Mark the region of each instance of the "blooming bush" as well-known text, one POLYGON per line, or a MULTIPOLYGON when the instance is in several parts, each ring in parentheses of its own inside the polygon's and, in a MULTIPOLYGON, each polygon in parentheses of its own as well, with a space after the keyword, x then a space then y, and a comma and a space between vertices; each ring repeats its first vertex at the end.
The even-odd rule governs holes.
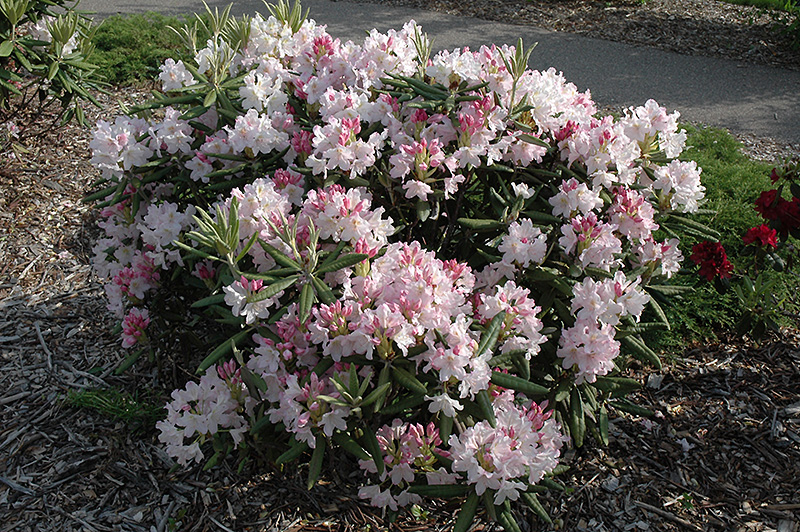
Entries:
POLYGON ((383 35, 373 29, 362 44, 335 40, 321 27, 284 3, 271 7, 272 16, 237 19, 211 13, 206 46, 196 45, 197 27, 183 31, 196 54, 194 64, 166 60, 161 70, 163 95, 111 123, 99 122, 92 142, 93 160, 108 185, 89 199, 101 201, 104 235, 95 248, 97 272, 108 278, 109 306, 122 320, 123 345, 134 350, 124 367, 149 350, 157 359, 183 339, 207 355, 199 364, 200 379, 173 393, 159 437, 179 463, 217 461, 236 448, 269 447, 278 465, 307 456, 310 488, 318 480, 326 450, 335 446, 354 456, 369 478, 359 495, 392 512, 425 496, 467 496, 456 530, 467 529, 480 503, 508 529, 517 529, 509 502, 522 501, 547 520, 535 492, 561 486, 552 480, 564 444, 582 445, 587 432, 604 442, 608 439, 608 406, 643 414, 622 396, 638 384, 619 375, 631 355, 660 366, 641 334, 668 326, 658 302, 674 290, 661 282, 677 273, 682 258, 677 239, 656 238, 659 227, 689 227, 704 193, 695 163, 677 161, 685 140, 676 118, 651 100, 619 118, 599 117, 593 101, 554 70, 530 71, 522 45, 431 53, 428 41, 414 21, 383 35))
POLYGON ((718 290, 722 292, 732 287, 743 311, 735 327, 740 334, 750 334, 757 339, 763 337, 768 330, 776 331, 780 329, 781 315, 797 302, 783 300, 776 289, 778 284, 783 282, 780 274, 793 268, 797 259, 797 250, 794 240, 800 236, 800 161, 794 158, 773 169, 770 178, 776 188, 763 191, 754 203, 754 209, 765 222, 749 229, 742 238, 744 247, 736 264, 729 261, 726 251, 719 242, 703 241, 694 246, 691 260, 700 267, 699 274, 710 282, 714 282, 718 290))

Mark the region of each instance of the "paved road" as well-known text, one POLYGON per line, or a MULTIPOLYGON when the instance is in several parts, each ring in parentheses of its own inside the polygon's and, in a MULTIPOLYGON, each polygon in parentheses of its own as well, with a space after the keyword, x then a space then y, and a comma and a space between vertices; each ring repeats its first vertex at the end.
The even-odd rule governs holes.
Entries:
MULTIPOLYGON (((800 145, 800 72, 774 68, 740 64, 734 61, 712 58, 685 56, 644 47, 639 47, 562 33, 551 32, 527 26, 516 26, 413 9, 320 0, 304 0, 303 5, 311 9, 310 17, 327 26, 332 36, 359 41, 369 29, 399 28, 408 19, 414 18, 435 41, 434 46, 440 50, 468 46, 474 49, 482 44, 497 43, 514 44, 521 36, 527 45, 539 43, 531 58, 531 67, 543 70, 553 65, 581 90, 590 89, 596 102, 602 105, 617 106, 639 105, 652 97, 669 110, 678 110, 684 119, 727 128, 735 132, 771 137, 787 144, 800 145)), ((119 13, 133 13, 156 11, 167 14, 186 14, 204 9, 200 1, 181 0, 83 0, 79 8, 96 12, 96 16, 102 18, 119 13)), ((237 0, 233 13, 268 12, 260 0, 237 0)), ((228 1, 209 0, 210 7, 224 7, 228 1)))

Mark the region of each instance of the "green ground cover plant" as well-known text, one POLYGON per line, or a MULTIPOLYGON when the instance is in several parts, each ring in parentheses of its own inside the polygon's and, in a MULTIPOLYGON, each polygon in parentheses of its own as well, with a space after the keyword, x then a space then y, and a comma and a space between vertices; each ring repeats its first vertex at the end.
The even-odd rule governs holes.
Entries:
POLYGON ((112 85, 123 86, 152 80, 158 76, 159 67, 166 58, 187 59, 191 56, 177 33, 168 28, 181 28, 188 17, 167 16, 157 13, 149 12, 144 14, 118 15, 107 18, 97 27, 94 42, 96 48, 94 59, 104 80, 112 85))

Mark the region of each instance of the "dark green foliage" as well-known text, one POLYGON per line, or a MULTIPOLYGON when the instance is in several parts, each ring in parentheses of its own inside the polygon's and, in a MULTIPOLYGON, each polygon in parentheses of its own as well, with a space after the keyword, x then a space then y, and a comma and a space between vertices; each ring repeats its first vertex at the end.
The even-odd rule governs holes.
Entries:
POLYGON ((190 54, 177 34, 167 27, 170 26, 179 29, 184 25, 184 19, 151 12, 145 14, 119 15, 108 18, 98 27, 95 37, 96 49, 94 59, 109 84, 126 85, 138 82, 151 81, 158 76, 160 66, 166 58, 170 57, 176 60, 189 58, 190 54))

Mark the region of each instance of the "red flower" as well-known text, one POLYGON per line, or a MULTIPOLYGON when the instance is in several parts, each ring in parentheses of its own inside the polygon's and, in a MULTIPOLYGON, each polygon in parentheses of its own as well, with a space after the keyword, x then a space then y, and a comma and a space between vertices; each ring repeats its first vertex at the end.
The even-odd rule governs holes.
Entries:
POLYGON ((779 199, 777 208, 778 214, 778 219, 781 224, 781 233, 784 235, 790 231, 800 228, 800 198, 795 197, 790 201, 779 199))
POLYGON ((771 182, 774 184, 781 178, 781 176, 778 172, 778 168, 773 168, 770 175, 771 182))
POLYGON ((743 238, 743 242, 746 244, 755 244, 761 247, 770 247, 774 250, 777 246, 777 232, 773 229, 764 224, 750 229, 743 238))
POLYGON ((764 218, 768 220, 776 220, 779 216, 779 206, 780 198, 778 198, 778 191, 775 189, 767 191, 764 191, 755 202, 755 210, 764 218))
POLYGON ((709 281, 713 281, 718 275, 721 279, 729 278, 733 270, 733 266, 729 261, 726 253, 722 245, 718 242, 705 241, 694 245, 690 258, 694 263, 700 267, 699 274, 709 281))

